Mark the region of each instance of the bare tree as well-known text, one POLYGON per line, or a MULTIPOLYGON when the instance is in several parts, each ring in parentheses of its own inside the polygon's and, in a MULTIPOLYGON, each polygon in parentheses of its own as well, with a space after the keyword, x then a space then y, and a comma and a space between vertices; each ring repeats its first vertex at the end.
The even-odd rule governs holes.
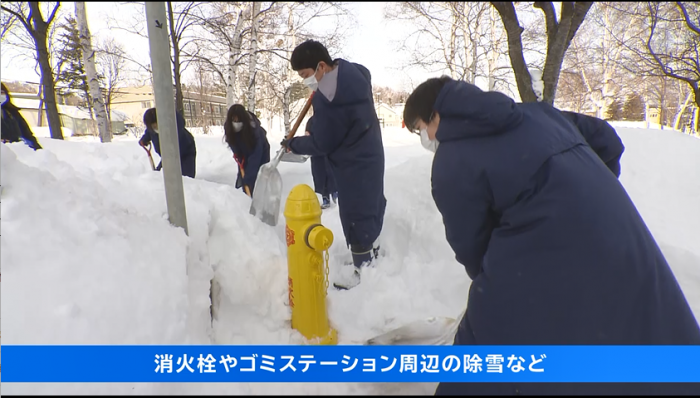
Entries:
POLYGON ((0 12, 0 42, 4 42, 6 38, 8 33, 12 30, 18 20, 17 15, 7 12, 0 12))
POLYGON ((92 39, 88 28, 87 17, 85 2, 75 2, 75 10, 76 18, 80 34, 80 39, 82 48, 82 52, 90 94, 91 102, 90 107, 94 110, 97 121, 100 138, 102 142, 111 142, 112 135, 111 128, 107 115, 101 89, 95 64, 95 53, 92 46, 92 39))
MULTIPOLYGON (((627 13, 642 24, 643 30, 631 43, 623 43, 627 51, 626 59, 621 65, 626 71, 642 79, 639 85, 645 88, 643 92, 648 101, 657 102, 664 122, 672 124, 668 104, 674 102, 679 103, 684 102, 683 92, 674 85, 668 84, 667 79, 674 79, 684 83, 692 92, 695 106, 700 109, 700 95, 697 87, 700 82, 700 63, 699 59, 700 36, 698 25, 691 20, 691 15, 700 15, 700 6, 694 3, 676 2, 641 2, 628 9, 615 5, 618 11, 627 13)), ((700 123, 697 116, 694 131, 700 129, 700 123)), ((674 109, 674 114, 680 109, 674 109)))
MULTIPOLYGON (((583 84, 581 88, 586 94, 586 102, 599 118, 608 118, 607 111, 615 100, 621 95, 626 85, 631 85, 629 74, 621 73, 627 50, 625 46, 630 44, 631 40, 641 34, 643 28, 637 19, 633 17, 628 11, 635 3, 609 3, 601 2, 594 5, 589 12, 587 17, 574 38, 563 62, 562 71, 579 74, 583 84)), ((557 94, 557 102, 568 102, 566 98, 562 98, 557 94)), ((575 96, 579 98, 579 93, 567 92, 575 96)))
POLYGON ((14 15, 27 31, 35 43, 35 48, 41 72, 41 76, 43 91, 43 99, 46 105, 48 115, 51 138, 56 139, 63 139, 60 118, 56 101, 55 84, 53 72, 49 58, 48 43, 48 38, 49 28, 54 21, 57 12, 60 6, 60 2, 56 3, 51 10, 47 19, 45 20, 42 14, 39 2, 28 2, 29 12, 21 5, 25 3, 5 3, 1 6, 2 10, 14 15))
POLYGON ((562 70, 558 84, 557 97, 556 101, 557 107, 570 110, 579 113, 586 113, 587 107, 590 103, 590 94, 584 79, 585 75, 575 68, 562 70))
MULTIPOLYGON (((547 51, 542 76, 544 84, 543 101, 552 104, 554 100, 561 67, 566 51, 593 3, 589 2, 562 2, 561 9, 561 17, 559 22, 552 2, 535 2, 533 6, 542 10, 545 18, 547 37, 547 51)), ((523 30, 519 22, 515 7, 513 2, 490 2, 500 15, 508 37, 509 54, 521 99, 525 102, 537 102, 537 97, 532 87, 532 82, 528 66, 524 58, 522 38, 523 30)))
POLYGON ((392 21, 405 22, 410 23, 416 26, 417 30, 405 40, 401 48, 409 53, 411 58, 408 66, 417 66, 423 69, 435 72, 447 70, 452 78, 475 83, 480 58, 485 57, 486 53, 480 50, 480 46, 484 33, 480 23, 488 14, 489 4, 481 2, 396 2, 385 9, 385 19, 392 21))
POLYGON ((209 8, 202 7, 198 15, 200 24, 209 35, 209 37, 202 36, 197 42, 197 47, 202 50, 196 60, 206 63, 208 68, 217 75, 226 87, 227 108, 231 106, 237 102, 238 96, 237 84, 238 68, 243 62, 242 45, 243 37, 247 30, 244 26, 245 22, 243 16, 244 11, 243 6, 240 2, 217 2, 208 4, 209 8))
POLYGON ((677 110, 676 114, 674 118, 673 127, 676 131, 681 129, 681 122, 683 117, 688 109, 690 104, 693 99, 693 93, 685 83, 681 80, 675 79, 678 84, 678 91, 682 94, 678 97, 679 101, 677 106, 677 110))
POLYGON ((113 101, 119 97, 118 87, 125 81, 124 69, 126 62, 124 55, 125 51, 123 46, 110 37, 99 44, 96 51, 97 61, 96 63, 101 75, 105 77, 105 85, 104 89, 105 95, 105 104, 107 112, 111 122, 111 108, 113 101))
POLYGON ((195 63, 196 71, 196 77, 193 83, 199 102, 199 117, 194 119, 196 127, 202 127, 204 134, 209 134, 210 126, 214 124, 212 119, 214 116, 214 112, 212 108, 212 104, 209 98, 212 86, 212 80, 210 74, 200 61, 195 63))
MULTIPOLYGON (((205 3, 199 2, 166 2, 168 19, 168 27, 170 34, 172 49, 171 61, 173 65, 173 75, 175 82, 175 89, 176 107, 178 111, 183 112, 184 108, 181 82, 182 76, 194 57, 182 56, 188 52, 196 54, 196 50, 190 50, 189 47, 194 47, 196 36, 193 32, 198 23, 197 10, 205 3)), ((145 27, 145 17, 143 13, 138 13, 130 22, 118 17, 108 19, 108 25, 114 29, 121 30, 147 38, 147 33, 145 27)), ((152 73, 150 65, 144 65, 131 58, 125 58, 139 65, 150 73, 152 73)), ((121 3, 125 5, 132 5, 143 9, 144 2, 135 2, 131 3, 121 3)))
POLYGON ((675 13, 672 12, 673 8, 668 4, 648 2, 647 7, 648 14, 650 21, 648 38, 646 42, 646 49, 665 76, 686 82, 693 91, 696 106, 700 107, 700 26, 693 22, 690 15, 697 17, 700 13, 700 6, 696 3, 675 2, 675 13), (672 48, 658 49, 658 42, 662 41, 666 46, 670 41, 666 38, 659 39, 659 31, 667 32, 672 31, 674 38, 672 48))

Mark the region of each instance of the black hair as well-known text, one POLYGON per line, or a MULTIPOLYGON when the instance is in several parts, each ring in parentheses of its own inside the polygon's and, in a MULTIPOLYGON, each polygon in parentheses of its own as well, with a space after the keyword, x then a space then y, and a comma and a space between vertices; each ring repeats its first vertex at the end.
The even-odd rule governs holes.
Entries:
POLYGON ((431 78, 422 83, 411 93, 406 101, 403 114, 403 121, 406 127, 409 131, 414 132, 416 128, 416 123, 419 119, 426 123, 429 123, 433 114, 435 103, 441 91, 445 84, 454 80, 448 76, 443 76, 439 78, 431 78))
POLYGON ((252 116, 242 104, 234 104, 229 108, 224 125, 224 138, 231 150, 235 153, 243 150, 245 154, 252 152, 257 142, 254 132, 254 128, 252 124, 254 120, 252 116), (238 132, 234 131, 233 124, 234 117, 238 122, 242 122, 242 129, 238 132))
POLYGON ((290 61, 293 71, 298 71, 309 68, 315 70, 320 62, 324 62, 329 66, 333 66, 333 60, 330 56, 325 46, 319 42, 312 40, 308 40, 298 45, 294 50, 293 50, 290 61))
POLYGON ((2 91, 5 92, 5 93, 7 97, 7 101, 3 104, 2 103, 2 108, 3 108, 14 111, 19 111, 19 107, 18 109, 17 106, 12 103, 12 99, 9 91, 4 83, 0 83, 2 91))
POLYGON ((145 123, 146 129, 151 129, 151 125, 158 122, 157 121, 156 108, 150 108, 144 113, 143 120, 144 125, 145 123))

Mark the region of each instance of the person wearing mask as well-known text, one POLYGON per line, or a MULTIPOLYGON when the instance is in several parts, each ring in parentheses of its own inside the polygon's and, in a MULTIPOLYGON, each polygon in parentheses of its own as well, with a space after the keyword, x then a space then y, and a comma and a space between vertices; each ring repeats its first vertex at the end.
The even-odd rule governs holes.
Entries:
POLYGON ((327 157, 337 184, 339 213, 346 241, 352 255, 351 272, 339 271, 343 277, 335 282, 334 286, 339 289, 349 289, 360 283, 361 267, 368 266, 378 257, 380 249, 378 239, 382 229, 387 200, 384 195, 384 179, 385 157, 380 126, 374 105, 370 73, 364 66, 341 59, 332 60, 325 46, 315 40, 308 40, 296 47, 291 56, 291 66, 315 94, 312 99, 314 112, 312 134, 283 140, 281 145, 296 154, 327 157))
POLYGON ((234 104, 229 108, 224 125, 224 139, 233 153, 234 158, 238 165, 238 174, 235 188, 242 188, 247 195, 252 197, 259 170, 262 166, 270 161, 270 147, 267 137, 267 133, 256 116, 250 112, 241 104, 234 104))
MULTIPOLYGON (((585 115, 561 112, 545 102, 517 103, 500 92, 485 92, 469 83, 446 77, 429 79, 416 88, 406 102, 403 117, 409 131, 420 135, 423 146, 434 154, 431 180, 433 198, 443 220, 447 240, 471 280, 467 307, 454 340, 454 345, 700 345, 700 328, 683 293, 659 246, 618 178, 623 145, 615 130, 605 121, 585 115)), ((440 383, 435 395, 661 395, 698 394, 698 384, 616 383, 440 383)))

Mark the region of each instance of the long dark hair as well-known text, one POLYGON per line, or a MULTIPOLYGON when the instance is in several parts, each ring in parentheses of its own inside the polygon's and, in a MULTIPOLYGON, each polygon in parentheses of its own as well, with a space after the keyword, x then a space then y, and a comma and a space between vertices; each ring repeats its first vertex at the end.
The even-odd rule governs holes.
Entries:
POLYGON ((224 125, 224 139, 234 153, 242 151, 246 154, 252 152, 256 144, 256 139, 253 124, 252 126, 253 119, 250 114, 242 104, 234 104, 229 108, 224 125), (233 123, 234 119, 242 123, 242 129, 238 132, 234 132, 233 123))
POLYGON ((2 108, 9 110, 15 111, 19 111, 19 109, 12 103, 12 99, 9 91, 4 83, 0 83, 1 88, 4 93, 5 91, 5 93, 7 97, 7 101, 3 104, 2 103, 2 108))

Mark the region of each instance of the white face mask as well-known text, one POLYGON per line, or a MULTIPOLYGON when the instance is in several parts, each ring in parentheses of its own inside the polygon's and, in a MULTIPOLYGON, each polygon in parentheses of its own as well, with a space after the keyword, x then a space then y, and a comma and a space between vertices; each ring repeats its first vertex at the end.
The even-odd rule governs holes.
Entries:
POLYGON ((235 132, 240 132, 242 128, 243 124, 242 122, 232 122, 232 125, 235 132))
POLYGON ((318 87, 318 81, 315 76, 316 72, 317 72, 320 65, 321 64, 319 64, 314 72, 314 74, 303 80, 303 83, 313 91, 316 91, 318 87))
POLYGON ((1 94, 0 97, 0 102, 1 104, 5 104, 7 101, 7 96, 5 94, 1 94))
POLYGON ((436 139, 434 140, 430 140, 426 128, 420 130, 421 143, 424 148, 434 153, 435 153, 438 147, 439 143, 436 139))

